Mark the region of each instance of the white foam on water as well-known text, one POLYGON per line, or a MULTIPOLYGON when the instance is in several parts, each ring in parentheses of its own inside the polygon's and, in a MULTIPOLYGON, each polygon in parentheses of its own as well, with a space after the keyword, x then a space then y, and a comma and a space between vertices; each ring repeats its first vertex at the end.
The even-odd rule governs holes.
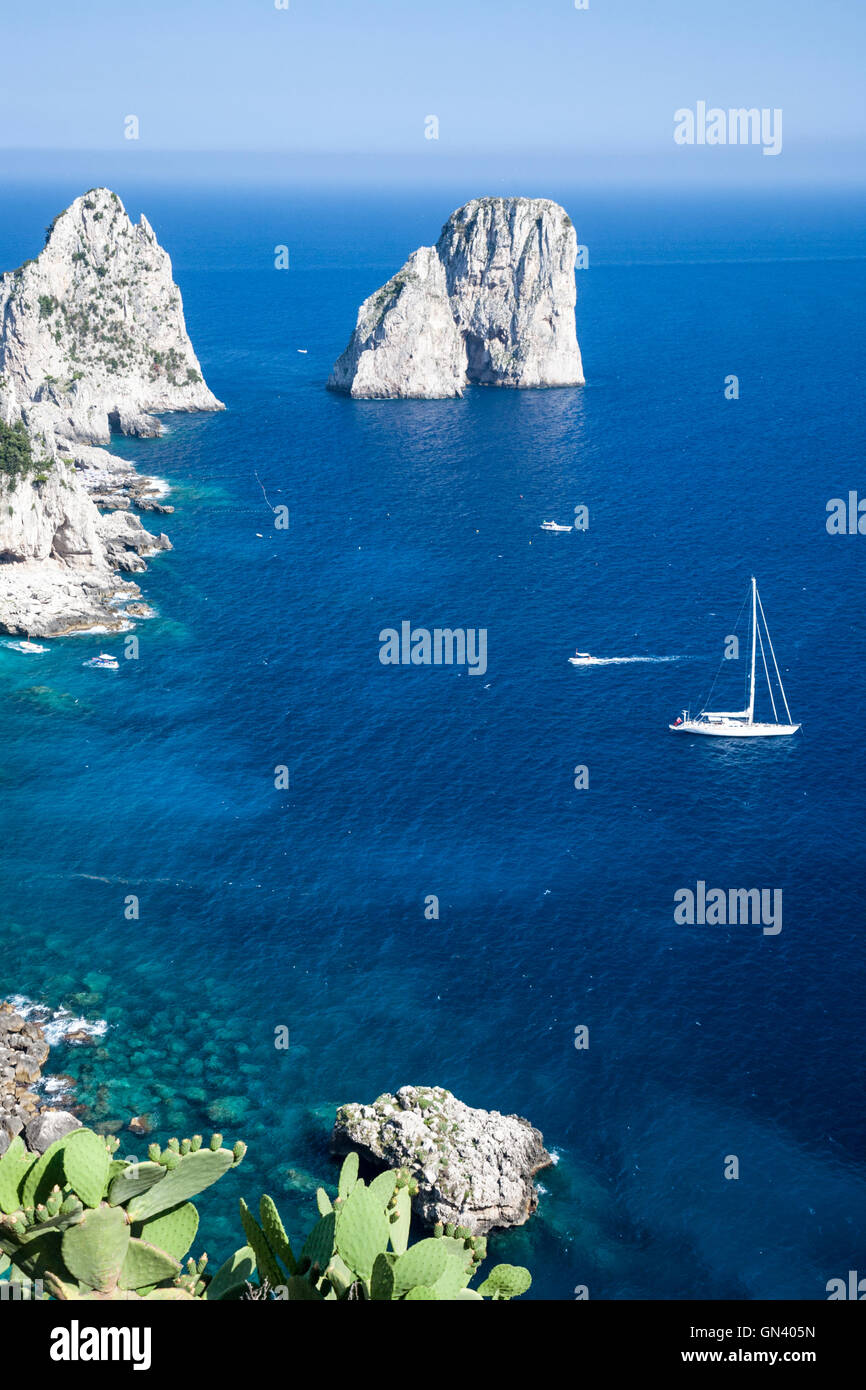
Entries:
POLYGON ((74 1094, 74 1086, 69 1079, 58 1076, 48 1076, 36 1083, 35 1090, 52 1099, 57 1100, 74 1094))
POLYGON ((106 1020, 89 1020, 73 1014, 71 1010, 62 1008, 54 1010, 42 1004, 37 1003, 22 995, 11 995, 9 1001, 15 1010, 25 1019, 31 1019, 42 1028, 46 1042, 51 1046, 55 1046, 65 1041, 68 1034, 72 1032, 81 1033, 95 1037, 101 1037, 107 1032, 109 1024, 106 1020))
POLYGON ((618 664, 647 663, 652 664, 674 662, 693 659, 687 656, 627 656, 629 657, 595 658, 580 665, 592 666, 618 664))
POLYGON ((165 479, 152 475, 143 475, 142 481, 148 485, 142 493, 144 500, 151 500, 155 497, 163 497, 167 495, 171 492, 171 486, 165 479))

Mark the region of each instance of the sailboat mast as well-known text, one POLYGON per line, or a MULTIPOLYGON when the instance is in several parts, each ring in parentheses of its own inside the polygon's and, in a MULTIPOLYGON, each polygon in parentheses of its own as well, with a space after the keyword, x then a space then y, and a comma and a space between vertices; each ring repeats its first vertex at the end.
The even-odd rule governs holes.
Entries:
POLYGON ((755 577, 751 577, 752 598, 752 616, 751 651, 750 690, 748 712, 748 721, 751 725, 754 721, 755 693, 756 638, 757 621, 756 584, 755 577))

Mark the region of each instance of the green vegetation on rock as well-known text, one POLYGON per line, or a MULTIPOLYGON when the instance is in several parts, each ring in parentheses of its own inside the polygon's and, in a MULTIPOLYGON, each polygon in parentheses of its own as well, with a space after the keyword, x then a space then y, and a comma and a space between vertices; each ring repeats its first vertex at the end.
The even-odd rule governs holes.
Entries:
POLYGON ((16 481, 21 478, 38 474, 36 481, 44 481, 53 462, 48 459, 37 460, 33 456, 31 441, 25 426, 21 420, 10 426, 0 420, 0 484, 5 480, 16 481))

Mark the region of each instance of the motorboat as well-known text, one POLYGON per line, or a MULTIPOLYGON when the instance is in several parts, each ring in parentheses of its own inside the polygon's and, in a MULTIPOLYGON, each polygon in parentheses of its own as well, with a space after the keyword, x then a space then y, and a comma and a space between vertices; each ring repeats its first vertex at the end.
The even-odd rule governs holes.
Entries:
POLYGON ((104 653, 100 654, 82 663, 82 665, 89 668, 119 670, 119 663, 115 657, 110 654, 104 653))
POLYGON ((6 641, 3 645, 10 649, 26 654, 38 654, 47 652, 50 649, 46 646, 32 641, 28 639, 6 641))

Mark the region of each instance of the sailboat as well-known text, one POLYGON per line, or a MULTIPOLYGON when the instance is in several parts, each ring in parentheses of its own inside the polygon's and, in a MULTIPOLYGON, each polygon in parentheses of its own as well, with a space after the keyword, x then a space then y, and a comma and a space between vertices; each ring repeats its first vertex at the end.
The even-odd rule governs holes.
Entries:
POLYGON ((687 709, 669 728, 676 732, 724 737, 773 737, 793 735, 801 726, 792 720, 754 575, 751 579, 751 641, 748 707, 739 711, 716 711, 702 710, 694 717, 687 709), (774 721, 755 721, 756 659, 759 648, 772 706, 774 721), (767 661, 767 652, 764 645, 765 634, 787 723, 780 718, 767 661))

